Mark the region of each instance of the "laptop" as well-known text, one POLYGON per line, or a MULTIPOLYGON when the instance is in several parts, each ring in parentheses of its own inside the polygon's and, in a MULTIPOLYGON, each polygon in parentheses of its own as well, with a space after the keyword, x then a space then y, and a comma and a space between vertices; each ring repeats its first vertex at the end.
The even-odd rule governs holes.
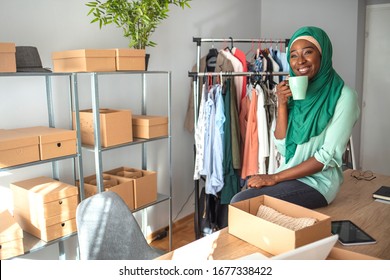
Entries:
POLYGON ((239 258, 239 260, 325 260, 328 256, 331 250, 334 246, 338 239, 338 235, 336 234, 317 241, 280 254, 272 257, 268 257, 258 252, 239 258))

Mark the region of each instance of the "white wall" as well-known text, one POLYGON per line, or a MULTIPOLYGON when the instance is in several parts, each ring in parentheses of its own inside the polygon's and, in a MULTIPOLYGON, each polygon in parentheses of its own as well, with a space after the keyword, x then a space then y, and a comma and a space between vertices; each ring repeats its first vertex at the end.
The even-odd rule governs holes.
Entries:
POLYGON ((365 61, 362 122, 362 130, 361 137, 362 145, 361 156, 362 168, 365 170, 373 170, 381 174, 390 175, 390 150, 388 146, 390 135, 390 125, 388 121, 390 118, 390 112, 388 109, 390 102, 390 81, 386 67, 390 62, 390 33, 387 31, 390 26, 390 4, 375 5, 367 6, 366 28, 365 61))

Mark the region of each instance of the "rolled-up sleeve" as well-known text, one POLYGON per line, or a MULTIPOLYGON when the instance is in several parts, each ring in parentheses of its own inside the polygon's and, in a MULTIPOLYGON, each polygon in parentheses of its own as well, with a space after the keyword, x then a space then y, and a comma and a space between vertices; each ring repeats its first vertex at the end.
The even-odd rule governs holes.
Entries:
POLYGON ((274 135, 274 130, 272 134, 274 144, 275 144, 277 150, 284 158, 285 154, 285 138, 281 139, 277 139, 274 135))
POLYGON ((353 127, 360 115, 360 111, 357 100, 357 95, 355 91, 345 85, 336 106, 334 114, 326 129, 324 143, 320 149, 315 153, 314 157, 324 165, 323 170, 325 170, 330 167, 341 166, 342 162, 342 157, 345 151, 347 144, 352 133, 353 127))

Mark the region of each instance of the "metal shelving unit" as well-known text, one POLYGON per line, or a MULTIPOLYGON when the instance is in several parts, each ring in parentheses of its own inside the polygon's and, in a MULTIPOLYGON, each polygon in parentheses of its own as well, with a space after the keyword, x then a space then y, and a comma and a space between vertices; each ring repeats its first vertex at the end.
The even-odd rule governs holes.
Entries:
MULTIPOLYGON (((28 73, 19 72, 15 73, 0 73, 0 78, 5 77, 23 78, 24 77, 39 77, 44 78, 45 84, 49 127, 56 127, 56 124, 54 116, 55 109, 54 107, 52 81, 53 77, 67 77, 69 80, 69 101, 70 107, 69 109, 71 121, 69 125, 70 129, 72 125, 73 112, 75 112, 77 136, 76 140, 77 144, 77 154, 69 156, 60 157, 48 160, 37 161, 10 167, 0 168, 0 173, 29 167, 37 165, 48 164, 52 164, 52 177, 55 179, 59 179, 59 162, 67 159, 73 159, 73 170, 74 182, 76 182, 78 176, 80 179, 79 195, 81 200, 84 192, 83 187, 83 175, 81 149, 81 137, 80 132, 78 100, 75 95, 75 89, 74 76, 70 73, 62 73, 40 72, 28 73)), ((25 231, 23 241, 25 254, 40 250, 46 247, 57 243, 59 247, 59 259, 66 259, 64 244, 63 242, 70 237, 76 235, 76 233, 71 234, 49 242, 45 242, 37 238, 26 232, 25 231)))
POLYGON ((83 145, 84 150, 94 153, 95 163, 95 169, 98 192, 104 191, 103 178, 103 163, 102 154, 110 150, 119 149, 124 149, 127 147, 135 145, 141 145, 142 149, 142 169, 147 171, 147 149, 148 143, 159 141, 166 141, 167 143, 169 175, 168 192, 164 194, 158 193, 157 201, 133 210, 133 212, 142 211, 142 224, 145 231, 146 219, 146 214, 144 211, 149 207, 167 201, 169 204, 169 211, 168 215, 169 221, 169 250, 172 250, 172 183, 171 140, 171 71, 118 71, 116 72, 98 72, 78 73, 74 75, 76 96, 79 96, 77 86, 78 82, 77 77, 79 75, 88 75, 90 80, 91 87, 92 110, 94 125, 94 146, 89 146, 83 145), (142 85, 141 115, 147 115, 147 80, 150 76, 152 78, 158 75, 162 75, 166 76, 166 83, 167 87, 166 91, 167 97, 168 131, 168 136, 164 137, 159 137, 148 139, 135 138, 132 142, 122 144, 108 147, 101 147, 100 126, 100 119, 99 110, 100 106, 99 89, 99 78, 103 76, 108 76, 112 75, 128 75, 132 76, 137 75, 141 77, 142 85))

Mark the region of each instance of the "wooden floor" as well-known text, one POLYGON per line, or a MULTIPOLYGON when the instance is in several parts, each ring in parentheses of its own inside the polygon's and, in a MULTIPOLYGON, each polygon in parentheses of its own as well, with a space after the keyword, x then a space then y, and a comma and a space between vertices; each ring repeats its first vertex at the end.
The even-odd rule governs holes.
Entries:
MULTIPOLYGON (((172 248, 173 250, 183 246, 195 240, 194 221, 194 214, 187 216, 173 224, 172 237, 172 248)), ((161 250, 169 252, 169 238, 168 236, 160 240, 156 240, 150 243, 150 245, 161 250)))

